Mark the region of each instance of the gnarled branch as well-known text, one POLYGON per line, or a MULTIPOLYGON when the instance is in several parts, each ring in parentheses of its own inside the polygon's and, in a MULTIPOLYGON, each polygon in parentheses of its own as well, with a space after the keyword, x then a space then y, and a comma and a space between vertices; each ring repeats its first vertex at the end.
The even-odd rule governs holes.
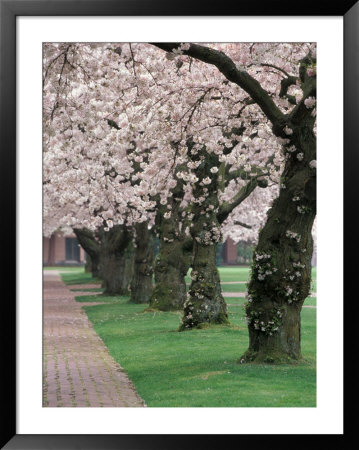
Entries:
MULTIPOLYGON (((259 106, 267 117, 274 125, 279 126, 285 121, 285 117, 273 101, 269 94, 261 87, 260 83, 246 72, 238 69, 233 61, 223 52, 200 45, 196 44, 190 44, 189 50, 182 50, 183 54, 190 56, 209 64, 215 65, 222 74, 230 81, 236 84, 246 91, 259 106)), ((180 47, 181 43, 153 43, 153 45, 165 51, 169 52, 180 47)))

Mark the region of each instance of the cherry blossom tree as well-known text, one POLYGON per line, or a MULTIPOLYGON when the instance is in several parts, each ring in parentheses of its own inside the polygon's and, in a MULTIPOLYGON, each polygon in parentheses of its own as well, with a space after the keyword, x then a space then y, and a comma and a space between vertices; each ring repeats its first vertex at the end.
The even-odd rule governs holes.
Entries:
POLYGON ((44 141, 46 168, 45 188, 52 203, 62 205, 64 212, 59 223, 68 226, 108 232, 121 226, 132 227, 148 221, 147 230, 155 225, 161 242, 156 275, 157 285, 151 299, 151 306, 164 305, 175 287, 179 306, 183 301, 185 289, 183 278, 190 259, 184 243, 193 242, 192 280, 182 325, 184 330, 205 323, 226 323, 227 317, 215 263, 215 250, 223 228, 230 225, 232 212, 262 187, 281 181, 279 196, 273 203, 259 237, 249 289, 247 316, 250 335, 250 348, 241 361, 300 358, 300 310, 310 283, 311 229, 315 214, 315 46, 310 44, 213 44, 207 45, 166 43, 158 44, 63 44, 46 44, 44 64, 44 141))
POLYGON ((301 358, 300 337, 300 313, 303 303, 309 292, 310 286, 313 243, 311 232, 316 212, 316 141, 315 130, 316 58, 315 45, 266 44, 254 44, 248 48, 250 52, 241 54, 240 49, 235 47, 227 49, 227 54, 220 50, 201 45, 192 44, 185 47, 180 44, 155 44, 164 50, 184 54, 215 66, 229 82, 241 87, 260 108, 272 125, 272 132, 284 143, 285 166, 282 174, 280 192, 268 212, 267 220, 259 235, 258 243, 255 251, 246 310, 250 340, 247 352, 240 358, 241 362, 253 361, 276 362, 295 360, 301 358))
MULTIPOLYGON (((197 182, 204 187, 200 199, 207 197, 206 183, 216 176, 214 172, 219 165, 238 167, 243 164, 250 173, 250 145, 246 149, 247 155, 241 154, 239 149, 232 151, 239 143, 231 138, 233 130, 245 131, 243 138, 248 140, 252 126, 242 126, 244 122, 252 120, 253 111, 247 114, 246 119, 240 117, 244 107, 251 109, 242 93, 238 93, 241 100, 238 108, 238 99, 232 99, 227 84, 217 77, 215 70, 202 75, 203 67, 192 66, 191 61, 175 61, 149 45, 75 45, 63 44, 48 47, 44 79, 46 84, 45 108, 47 148, 51 148, 59 168, 59 175, 52 169, 52 177, 56 179, 66 169, 66 178, 56 191, 61 193, 62 204, 69 200, 77 205, 76 218, 82 210, 82 216, 77 222, 86 226, 110 228, 126 215, 126 223, 140 221, 146 216, 148 209, 156 208, 158 212, 156 221, 160 242, 160 252, 156 265, 156 287, 151 299, 151 306, 166 309, 182 307, 185 299, 184 276, 188 269, 192 244, 190 233, 186 233, 185 223, 189 216, 198 224, 201 205, 197 209, 197 214, 192 213, 197 182), (211 157, 217 159, 217 166, 200 179, 195 174, 202 162, 197 158, 200 150, 202 160, 211 157), (79 181, 78 192, 65 180, 79 181), (225 155, 230 156, 226 161, 220 161, 225 155), (91 173, 90 183, 84 179, 91 173), (181 213, 180 221, 174 214, 181 213), (67 194, 64 187, 72 189, 67 194), (77 208, 82 201, 84 208, 77 208), (85 193, 83 183, 88 187, 85 193)), ((220 288, 218 274, 216 274, 216 287, 210 296, 212 302, 217 302, 214 292, 220 288)), ((214 262, 215 249, 211 253, 211 270, 216 272, 214 262)), ((74 221, 73 211, 62 220, 74 221)), ((253 139, 263 141, 267 133, 262 126, 262 137, 253 139)), ((215 247, 219 237, 218 230, 212 243, 215 247)), ((230 176, 233 186, 238 173, 230 176)), ((258 153, 258 141, 252 149, 258 153)), ((228 173, 223 179, 223 190, 228 173)), ((224 309, 225 302, 219 297, 224 309)))

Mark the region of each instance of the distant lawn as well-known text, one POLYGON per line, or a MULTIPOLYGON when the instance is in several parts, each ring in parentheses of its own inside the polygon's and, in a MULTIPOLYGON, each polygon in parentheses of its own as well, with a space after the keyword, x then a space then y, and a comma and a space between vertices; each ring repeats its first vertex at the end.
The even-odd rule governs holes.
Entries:
POLYGON ((95 302, 106 302, 106 305, 88 306, 84 308, 96 331, 107 346, 112 356, 125 370, 148 406, 161 407, 314 407, 316 403, 316 381, 315 364, 316 342, 315 334, 316 316, 316 309, 304 308, 302 312, 302 347, 304 360, 296 365, 285 365, 279 366, 238 364, 237 360, 246 349, 248 344, 248 334, 244 319, 243 303, 244 299, 226 298, 231 326, 213 326, 207 329, 177 333, 181 315, 179 312, 144 312, 146 305, 129 304, 128 297, 108 297, 100 295, 75 297, 78 301, 95 302))
MULTIPOLYGON (((247 282, 250 274, 250 267, 234 266, 228 267, 218 267, 222 284, 222 290, 225 292, 242 292, 246 291, 246 284, 232 285, 226 285, 225 282, 234 282, 238 281, 247 282)), ((75 284, 101 283, 100 280, 92 278, 91 273, 85 273, 83 266, 79 267, 69 267, 64 266, 60 267, 44 267, 44 271, 51 270, 58 270, 64 282, 69 285, 75 284)), ((312 279, 313 291, 316 292, 316 268, 312 268, 312 279)), ((186 278, 186 283, 189 284, 191 280, 189 275, 192 269, 190 269, 186 278)))
POLYGON ((222 292, 246 292, 247 290, 247 285, 245 284, 227 284, 223 283, 221 284, 222 292))
MULTIPOLYGON (((218 267, 219 272, 220 276, 221 282, 236 281, 247 281, 249 277, 250 267, 234 266, 226 267, 228 266, 225 267, 218 267)), ((186 283, 190 283, 191 281, 190 274, 192 269, 190 269, 186 277, 186 283)))
MULTIPOLYGON (((225 266, 221 267, 218 267, 220 278, 222 283, 228 282, 239 281, 248 281, 250 274, 250 267, 240 266, 225 266)), ((316 290, 316 278, 317 268, 313 266, 312 271, 312 281, 315 286, 315 292, 316 290)), ((186 282, 190 284, 191 280, 190 277, 191 269, 190 269, 186 277, 186 282)))
POLYGON ((317 268, 315 267, 313 268, 312 269, 312 291, 315 292, 317 291, 317 268))
POLYGON ((51 271, 56 270, 60 272, 65 271, 77 272, 81 273, 84 272, 84 266, 73 266, 75 267, 69 266, 45 266, 44 265, 43 270, 47 271, 51 271))
MULTIPOLYGON (((250 274, 250 267, 229 266, 231 267, 218 267, 222 285, 222 292, 245 292, 247 288, 245 283, 241 284, 227 284, 225 283, 238 281, 247 282, 250 274)), ((100 284, 102 281, 92 277, 91 273, 85 273, 84 267, 47 267, 43 270, 58 270, 65 284, 69 285, 80 284, 100 284)), ((312 268, 312 280, 313 292, 316 292, 316 268, 312 268)), ((191 281, 189 276, 191 269, 190 269, 186 278, 186 282, 188 285, 191 281)))
POLYGON ((99 292, 99 293, 104 291, 104 289, 102 288, 77 288, 75 289, 70 289, 70 291, 75 292, 99 292))
POLYGON ((91 302, 99 302, 112 303, 127 302, 129 301, 129 297, 119 296, 115 296, 95 295, 82 295, 80 296, 76 296, 75 299, 78 302, 86 302, 84 303, 91 302))
POLYGON ((308 305, 315 306, 317 305, 316 297, 309 297, 305 300, 304 305, 308 305))
MULTIPOLYGON (((247 300, 243 297, 225 297, 227 304, 237 305, 239 306, 243 306, 246 301, 247 300)), ((305 300, 304 305, 307 306, 316 306, 316 297, 309 297, 305 300)))
POLYGON ((85 284, 83 285, 90 284, 101 284, 101 280, 97 279, 98 278, 93 278, 91 273, 85 273, 84 267, 79 268, 72 268, 73 270, 68 271, 68 268, 63 268, 59 270, 62 281, 67 285, 72 286, 70 285, 85 284))

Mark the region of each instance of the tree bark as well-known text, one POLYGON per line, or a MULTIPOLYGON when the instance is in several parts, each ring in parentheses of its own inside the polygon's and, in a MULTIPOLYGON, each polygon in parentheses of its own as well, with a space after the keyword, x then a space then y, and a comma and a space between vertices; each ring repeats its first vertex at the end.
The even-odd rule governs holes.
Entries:
POLYGON ((165 311, 177 310, 182 309, 186 299, 186 288, 185 277, 190 266, 192 254, 192 239, 186 236, 183 229, 179 227, 180 219, 179 214, 180 212, 178 200, 171 199, 171 217, 167 219, 163 215, 168 212, 168 208, 160 207, 158 213, 156 220, 156 225, 159 235, 159 253, 156 258, 154 271, 155 275, 155 286, 150 299, 150 308, 165 311))
POLYGON ((135 225, 135 229, 136 233, 135 242, 134 270, 131 285, 131 296, 130 301, 134 303, 147 303, 149 302, 153 287, 152 283, 154 259, 155 241, 153 233, 153 230, 148 229, 148 222, 143 222, 135 225))
POLYGON ((163 236, 159 244, 159 253, 155 262, 155 286, 150 299, 150 308, 165 311, 178 310, 182 309, 186 299, 186 288, 185 277, 190 266, 191 252, 186 251, 183 240, 174 239, 173 242, 164 241, 163 236))
MULTIPOLYGON (((220 225, 217 216, 219 207, 218 192, 218 174, 211 174, 210 170, 213 166, 218 167, 220 164, 216 155, 210 154, 203 148, 204 158, 196 171, 196 175, 200 181, 209 176, 212 182, 208 185, 197 183, 193 196, 198 200, 193 209, 194 215, 192 225, 190 229, 194 244, 194 250, 191 276, 192 280, 189 292, 189 296, 185 304, 180 331, 202 327, 208 324, 225 324, 229 323, 227 312, 227 307, 221 292, 220 278, 216 264, 216 254, 217 244, 221 239, 220 225)), ((194 158, 201 158, 201 152, 194 158)))
POLYGON ((189 292, 189 297, 184 306, 184 313, 180 330, 181 331, 193 328, 200 328, 208 324, 224 324, 229 323, 226 304, 222 295, 219 274, 216 265, 216 250, 217 244, 207 245, 203 245, 194 241, 194 255, 191 276, 192 280, 189 292))
POLYGON ((100 264, 101 245, 100 241, 96 239, 94 234, 91 230, 85 229, 75 229, 73 230, 80 244, 87 254, 91 259, 91 270, 93 278, 101 278, 99 263, 100 264))
POLYGON ((293 134, 290 145, 295 145, 296 149, 295 153, 287 152, 287 161, 283 175, 280 193, 269 212, 267 221, 260 233, 258 243, 254 253, 251 278, 248 287, 248 302, 246 306, 246 313, 249 332, 249 347, 245 354, 240 358, 240 362, 264 362, 277 363, 294 361, 301 358, 300 323, 300 314, 302 306, 310 291, 311 273, 311 261, 313 246, 311 231, 316 212, 316 169, 309 165, 310 161, 315 160, 316 148, 316 141, 313 131, 313 120, 301 121, 301 126, 293 126, 293 134))
POLYGON ((101 239, 103 247, 101 254, 101 260, 100 265, 103 278, 104 295, 129 295, 131 281, 133 274, 134 253, 131 232, 123 225, 114 227, 108 231, 101 231, 101 239))
MULTIPOLYGON (((281 82, 280 97, 287 98, 290 103, 295 104, 296 100, 288 94, 288 87, 298 82, 303 92, 303 97, 289 114, 283 114, 270 96, 255 79, 246 72, 238 69, 233 61, 224 53, 211 48, 192 43, 183 53, 215 66, 228 80, 235 83, 247 92, 272 123, 273 134, 286 140, 290 135, 290 143, 286 147, 287 160, 283 176, 283 185, 279 195, 268 214, 268 219, 259 236, 248 291, 247 317, 250 341, 248 351, 240 358, 240 362, 253 361, 279 362, 299 359, 301 355, 300 346, 300 310, 309 291, 311 275, 311 259, 313 247, 311 231, 316 212, 316 168, 310 166, 311 161, 316 161, 316 141, 313 131, 315 120, 310 109, 304 104, 307 98, 316 96, 316 76, 308 72, 308 67, 316 66, 316 59, 310 53, 299 62, 299 77, 289 76, 281 82), (292 134, 285 132, 287 127, 292 130, 292 134), (295 153, 289 149, 295 145, 295 153)), ((157 47, 169 52, 179 47, 180 43, 155 43, 157 47)))
POLYGON ((183 182, 178 179, 177 184, 172 190, 172 195, 166 199, 168 203, 164 205, 158 200, 158 208, 156 217, 155 228, 159 237, 159 252, 156 258, 154 271, 155 277, 155 286, 151 296, 149 308, 164 311, 178 310, 183 308, 184 303, 186 299, 186 288, 185 277, 191 264, 193 245, 192 238, 186 234, 187 221, 182 216, 183 210, 180 206, 184 195, 183 182))
POLYGON ((92 273, 92 264, 90 255, 87 252, 85 255, 85 273, 92 273))

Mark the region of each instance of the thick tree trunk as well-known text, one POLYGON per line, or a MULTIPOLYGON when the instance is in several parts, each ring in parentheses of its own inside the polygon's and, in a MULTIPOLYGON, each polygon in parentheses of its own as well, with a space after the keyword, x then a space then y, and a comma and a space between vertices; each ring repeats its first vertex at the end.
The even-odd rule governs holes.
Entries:
POLYGON ((83 248, 87 254, 90 259, 91 265, 91 272, 93 278, 101 278, 100 268, 99 266, 100 260, 100 256, 102 249, 101 242, 95 238, 95 236, 93 232, 87 229, 74 229, 74 232, 80 244, 83 248))
MULTIPOLYGON (((217 244, 221 239, 220 225, 217 218, 218 204, 218 198, 216 184, 216 177, 213 177, 212 183, 208 189, 208 193, 203 202, 196 205, 194 209, 194 217, 191 232, 194 242, 194 251, 191 276, 192 280, 189 292, 189 296, 184 306, 184 313, 180 329, 181 331, 193 328, 200 328, 208 324, 229 324, 226 304, 222 295, 219 273, 216 264, 216 254, 217 244)), ((204 168, 208 173, 211 164, 204 168)), ((219 163, 214 158, 214 164, 219 163)), ((201 191, 195 197, 200 197, 201 191)), ((205 171, 201 178, 207 173, 205 171)))
POLYGON ((189 292, 189 297, 184 306, 184 313, 180 329, 181 331, 197 327, 202 327, 207 323, 222 324, 229 323, 228 318, 226 304, 222 295, 219 274, 216 265, 216 244, 210 245, 205 245, 195 242, 194 247, 194 255, 191 275, 192 281, 189 292))
POLYGON ((186 236, 182 215, 183 210, 179 207, 184 194, 182 182, 178 182, 177 186, 172 191, 173 195, 168 200, 168 204, 159 206, 156 218, 156 227, 159 237, 159 251, 155 263, 155 286, 151 296, 149 308, 164 311, 178 310, 183 308, 184 303, 186 299, 186 288, 185 277, 189 268, 191 263, 193 244, 191 237, 186 236))
POLYGON ((316 170, 308 164, 315 159, 315 138, 310 125, 294 128, 290 145, 295 145, 295 152, 288 152, 287 160, 282 179, 282 185, 279 196, 268 213, 267 222, 260 233, 257 247, 254 253, 251 278, 248 287, 248 302, 246 306, 246 313, 249 332, 249 347, 245 354, 240 358, 240 362, 268 362, 275 363, 295 361, 301 358, 300 314, 303 303, 309 294, 311 278, 311 261, 313 246, 311 231, 316 211, 316 170))
POLYGON ((99 250, 99 253, 90 258, 90 266, 93 279, 94 278, 102 279, 102 275, 100 269, 101 247, 99 250))
POLYGON ((148 222, 143 222, 135 225, 136 235, 135 242, 134 270, 131 285, 131 296, 130 301, 136 303, 148 303, 152 292, 153 287, 152 283, 154 259, 155 242, 154 238, 153 231, 148 229, 148 222))
POLYGON ((129 242, 126 248, 120 252, 107 252, 103 254, 101 264, 102 268, 104 295, 130 295, 130 287, 133 274, 134 258, 134 251, 132 242, 129 242))
POLYGON ((150 308, 164 311, 177 310, 182 309, 186 299, 186 288, 185 277, 190 266, 191 252, 185 251, 183 241, 176 239, 170 242, 162 237, 159 244, 159 253, 155 262, 155 286, 150 301, 150 308))
POLYGON ((92 271, 92 263, 90 255, 86 253, 85 258, 85 273, 91 273, 92 271))
POLYGON ((104 294, 109 295, 129 295, 131 280, 133 275, 134 255, 134 250, 132 240, 132 236, 130 230, 124 226, 116 226, 108 231, 101 231, 101 238, 102 246, 100 266, 103 282, 104 294))

